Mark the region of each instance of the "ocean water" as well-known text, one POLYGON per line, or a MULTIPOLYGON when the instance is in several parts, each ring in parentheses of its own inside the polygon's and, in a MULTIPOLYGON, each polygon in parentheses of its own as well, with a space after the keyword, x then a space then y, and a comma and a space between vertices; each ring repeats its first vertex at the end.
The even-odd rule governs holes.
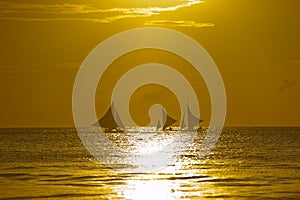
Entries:
MULTIPOLYGON (((176 162, 165 171, 157 172, 126 172, 120 169, 111 169, 97 161, 89 153, 81 142, 74 128, 37 128, 15 129, 0 129, 0 199, 156 199, 203 199, 207 198, 218 199, 300 199, 300 128, 249 128, 227 127, 223 132, 216 146, 206 158, 202 159, 195 157, 191 151, 184 152, 176 162)), ((138 138, 134 133, 126 135, 127 139, 120 142, 126 145, 138 138)), ((155 135, 157 141, 163 140, 169 134, 159 134, 155 135)), ((195 148, 201 143, 195 142, 195 148)), ((118 137, 111 133, 111 138, 118 137)))

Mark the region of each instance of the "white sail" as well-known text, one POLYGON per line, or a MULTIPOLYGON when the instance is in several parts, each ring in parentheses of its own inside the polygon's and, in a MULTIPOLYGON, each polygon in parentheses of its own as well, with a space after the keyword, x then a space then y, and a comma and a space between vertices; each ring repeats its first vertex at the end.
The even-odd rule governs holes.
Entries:
POLYGON ((181 120, 180 129, 182 129, 186 128, 186 125, 184 119, 185 121, 185 112, 181 120))
POLYGON ((203 121, 203 120, 200 119, 192 114, 190 110, 189 106, 187 107, 188 117, 188 130, 190 131, 194 131, 194 126, 198 125, 199 123, 203 121))
POLYGON ((166 114, 163 108, 162 111, 162 115, 160 119, 158 120, 157 129, 159 129, 163 128, 162 124, 165 124, 166 118, 166 114))
POLYGON ((166 117, 166 113, 164 109, 162 109, 162 124, 165 124, 167 116, 166 117))
POLYGON ((162 128, 161 123, 159 118, 157 125, 157 130, 162 128))
POLYGON ((125 127, 117 111, 114 106, 114 103, 112 103, 112 111, 116 122, 119 128, 124 129, 125 129, 125 127))

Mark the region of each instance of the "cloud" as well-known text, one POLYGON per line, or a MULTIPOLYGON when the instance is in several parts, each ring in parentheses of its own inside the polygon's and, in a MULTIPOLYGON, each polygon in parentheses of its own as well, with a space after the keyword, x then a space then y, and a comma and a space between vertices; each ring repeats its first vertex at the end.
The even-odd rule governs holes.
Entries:
POLYGON ((70 14, 87 13, 93 10, 93 8, 88 5, 84 4, 42 4, 22 3, 2 2, 0 2, 0 9, 2 13, 15 13, 13 14, 20 13, 37 13, 42 14, 40 13, 49 14, 70 14))
POLYGON ((208 27, 212 27, 215 25, 211 23, 200 23, 193 21, 187 21, 181 20, 177 21, 165 20, 153 20, 151 21, 147 21, 145 24, 145 25, 150 26, 169 26, 186 27, 192 27, 199 28, 208 27))
POLYGON ((93 18, 79 18, 75 17, 73 18, 69 17, 59 18, 42 18, 24 17, 0 17, 0 19, 4 20, 17 21, 26 21, 39 22, 43 22, 60 21, 82 21, 100 23, 107 23, 120 19, 124 18, 128 18, 128 16, 118 16, 114 17, 111 17, 103 19, 93 18))
POLYGON ((73 69, 77 70, 80 67, 81 63, 77 62, 63 62, 61 63, 44 64, 38 63, 27 64, 11 65, 4 65, 0 66, 0 72, 4 73, 5 72, 23 72, 21 73, 28 72, 33 72, 49 70, 54 70, 52 71, 61 70, 73 69))
MULTIPOLYGON (((141 17, 148 17, 158 15, 163 12, 169 12, 177 10, 181 8, 188 7, 199 4, 204 2, 201 0, 184 0, 177 5, 166 7, 135 7, 131 8, 121 7, 116 7, 104 9, 101 9, 91 5, 85 4, 70 4, 66 3, 62 4, 44 4, 22 3, 16 3, 8 2, 4 1, 0 2, 0 19, 4 20, 25 21, 85 21, 103 23, 110 23, 121 19, 141 17)), ((173 23, 173 26, 198 27, 202 25, 191 21, 180 21, 177 23, 173 23)), ((158 21, 152 21, 154 23, 158 23, 158 21)))

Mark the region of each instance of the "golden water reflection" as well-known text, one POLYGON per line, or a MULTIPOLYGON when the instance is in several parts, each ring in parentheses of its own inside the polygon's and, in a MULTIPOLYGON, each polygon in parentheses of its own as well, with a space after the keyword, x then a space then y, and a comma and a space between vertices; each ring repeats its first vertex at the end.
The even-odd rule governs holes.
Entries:
POLYGON ((173 181, 171 182, 167 180, 150 180, 146 181, 138 180, 130 180, 124 188, 123 194, 125 199, 131 199, 135 200, 144 199, 169 199, 180 198, 180 192, 178 192, 179 184, 173 181))
MULTIPOLYGON (((205 133, 204 129, 202 132, 195 133, 171 132, 158 133, 156 132, 149 132, 113 134, 113 137, 109 137, 120 147, 129 147, 135 151, 143 154, 134 164, 140 163, 137 167, 139 171, 123 171, 120 173, 128 173, 131 175, 122 186, 114 188, 114 191, 126 199, 131 199, 135 200, 142 199, 180 199, 185 198, 190 199, 197 198, 208 195, 212 196, 216 193, 216 189, 212 183, 214 179, 221 179, 209 169, 205 168, 206 164, 210 162, 209 159, 200 160, 197 155, 200 150, 205 133), (155 157, 153 159, 151 153, 155 152, 155 149, 158 153, 159 159, 155 157), (172 163, 165 163, 165 161, 169 161, 171 157, 175 158, 172 163), (163 164, 160 169, 156 169, 155 166, 159 166, 163 164), (171 148, 161 148, 164 146, 171 146, 171 148), (143 160, 143 157, 145 162, 136 162, 143 160), (154 171, 148 170, 153 167, 154 171), (191 143, 186 144, 187 140, 191 143), (175 135, 179 133, 180 137, 175 135), (125 140, 126 145, 123 145, 125 140)), ((218 191, 218 195, 227 193, 223 191, 218 191)))
POLYGON ((141 199, 198 199, 202 197, 213 196, 225 196, 230 194, 226 189, 214 186, 213 180, 220 180, 220 178, 216 177, 201 175, 197 172, 192 173, 184 173, 180 174, 176 173, 171 174, 169 173, 164 174, 148 175, 141 175, 130 180, 128 180, 124 186, 115 188, 117 193, 126 199, 140 200, 141 199))
POLYGON ((0 199, 155 199, 201 199, 205 198, 220 199, 299 199, 299 138, 300 128, 226 128, 217 145, 205 159, 199 159, 192 154, 201 143, 195 141, 193 148, 189 149, 172 164, 162 170, 154 172, 145 171, 137 172, 128 172, 115 168, 109 168, 96 160, 89 154, 80 141, 74 129, 0 129, 0 150, 1 154, 0 177, 0 199))

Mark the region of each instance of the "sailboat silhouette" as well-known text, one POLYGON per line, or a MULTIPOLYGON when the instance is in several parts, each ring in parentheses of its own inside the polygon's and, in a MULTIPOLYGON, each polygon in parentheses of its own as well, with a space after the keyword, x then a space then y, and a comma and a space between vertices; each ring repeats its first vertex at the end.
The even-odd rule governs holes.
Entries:
POLYGON ((114 106, 114 103, 112 103, 112 104, 108 110, 103 117, 93 124, 91 125, 94 126, 99 126, 99 124, 101 128, 103 128, 108 131, 112 131, 118 129, 124 130, 125 128, 125 127, 117 111, 114 106))
POLYGON ((181 120, 180 129, 183 130, 187 128, 188 131, 194 131, 194 127, 198 125, 202 122, 203 122, 203 120, 198 118, 199 117, 194 116, 190 110, 189 106, 187 106, 187 122, 188 122, 186 126, 185 121, 185 112, 181 120))
POLYGON ((162 109, 162 115, 159 121, 158 120, 157 129, 158 130, 160 129, 165 130, 177 121, 178 120, 176 120, 171 117, 167 115, 164 109, 162 109), (163 123, 164 123, 163 127, 162 124, 163 123), (162 123, 161 122, 162 120, 162 123))
MULTIPOLYGON (((104 114, 105 115, 92 125, 93 126, 99 126, 104 129, 108 131, 120 131, 125 130, 125 127, 117 111, 114 106, 113 102, 108 111, 104 114)), ((193 115, 189 107, 188 105, 187 110, 187 125, 185 122, 185 117, 186 113, 185 112, 181 120, 180 129, 183 130, 194 131, 194 127, 200 124, 200 123, 204 121, 193 115)), ((159 129, 165 130, 177 121, 171 117, 167 115, 164 109, 162 109, 162 114, 157 124, 157 130, 161 130, 159 129)))

